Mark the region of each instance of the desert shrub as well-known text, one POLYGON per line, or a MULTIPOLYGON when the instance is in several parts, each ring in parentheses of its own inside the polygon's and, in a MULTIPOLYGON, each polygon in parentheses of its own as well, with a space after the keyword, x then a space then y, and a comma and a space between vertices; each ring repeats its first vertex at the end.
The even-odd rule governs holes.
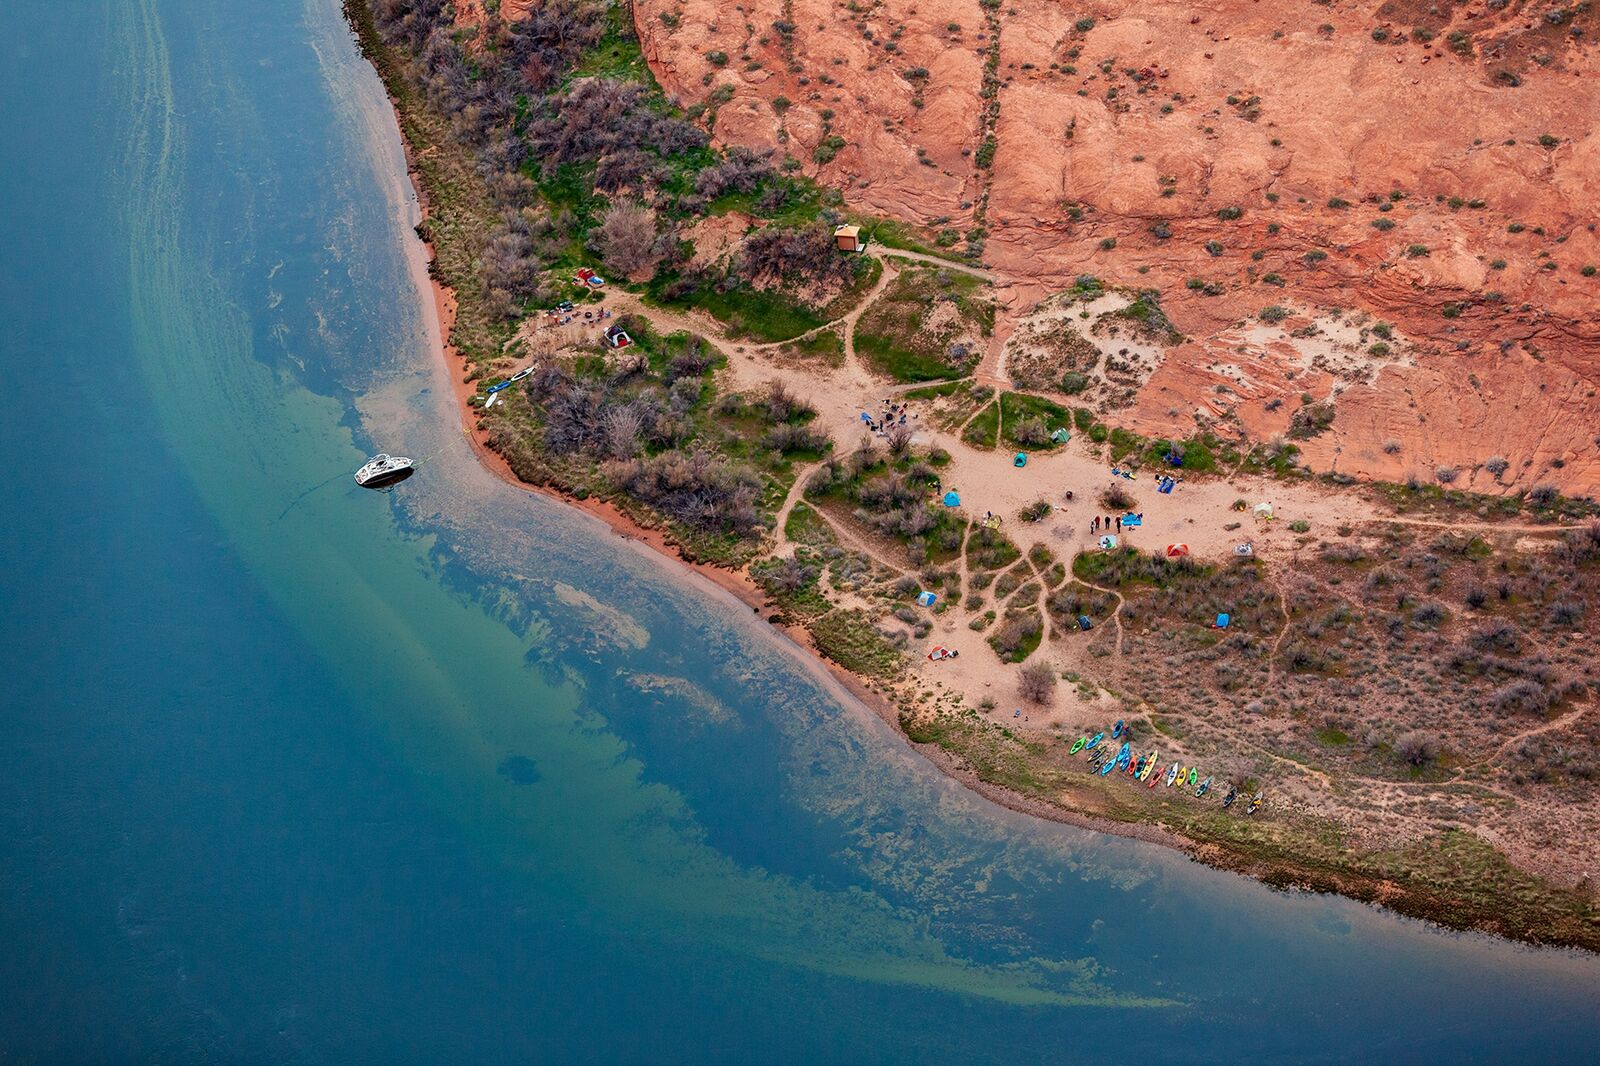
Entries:
POLYGON ((1024 446, 1038 446, 1048 443, 1050 439, 1050 432, 1042 420, 1036 417, 1028 417, 1008 428, 1009 436, 1018 444, 1024 446))
POLYGON ((541 111, 528 123, 527 144, 547 178, 562 164, 594 161, 610 155, 634 151, 648 152, 660 157, 679 155, 706 147, 708 135, 691 123, 665 115, 651 107, 648 91, 642 86, 603 78, 576 81, 569 90, 549 98, 541 111))
POLYGON ((819 572, 817 567, 806 563, 795 556, 776 560, 771 565, 762 568, 759 575, 762 584, 775 593, 793 593, 805 587, 815 580, 819 572))
POLYGON ((796 229, 768 226, 749 236, 740 246, 737 257, 739 273, 752 280, 786 278, 802 278, 813 281, 848 280, 852 275, 855 261, 839 254, 831 230, 819 223, 796 229))
POLYGON ((774 380, 769 386, 765 395, 759 403, 760 410, 765 418, 772 423, 784 423, 805 420, 815 416, 815 408, 807 401, 800 398, 781 380, 774 380))
POLYGON ((1292 313, 1289 309, 1279 305, 1271 305, 1261 309, 1257 316, 1261 321, 1273 324, 1281 322, 1288 318, 1292 313))
MULTIPOLYGON (((593 0, 556 0, 538 5, 522 20, 511 22, 495 19, 483 28, 483 42, 502 58, 486 66, 471 62, 463 50, 452 10, 441 0, 379 0, 373 6, 375 21, 384 38, 405 47, 416 59, 414 74, 432 103, 451 120, 456 132, 483 148, 497 141, 503 150, 514 142, 505 133, 511 129, 520 95, 544 95, 579 58, 599 41, 606 26, 606 6, 593 0)), ((501 169, 514 170, 521 158, 510 158, 501 169)))
POLYGON ((1547 614, 1551 625, 1565 627, 1574 625, 1580 620, 1584 612, 1584 605, 1579 602, 1563 600, 1552 603, 1547 614))
POLYGON ((1101 503, 1109 509, 1127 511, 1136 505, 1136 499, 1121 484, 1113 484, 1102 491, 1099 498, 1101 503))
POLYGON ((1432 602, 1428 602, 1419 605, 1412 613, 1412 623, 1421 628, 1435 628, 1447 618, 1448 613, 1442 605, 1432 602))
POLYGON ((1412 730, 1398 738, 1394 746, 1395 752, 1409 764, 1420 767, 1432 761, 1439 755, 1440 743, 1436 736, 1420 730, 1412 730))
POLYGON ((1541 714, 1549 707, 1549 697, 1544 687, 1531 679, 1519 678, 1495 690, 1491 697, 1491 702, 1495 710, 1501 713, 1530 713, 1541 714))
POLYGON ((1024 647, 1042 632, 1042 620, 1033 612, 1025 612, 1009 617, 989 639, 991 645, 1001 658, 1009 660, 1020 653, 1024 647))
POLYGON ((1039 705, 1047 705, 1053 701, 1057 680, 1056 672, 1046 662, 1035 660, 1024 665, 1019 672, 1018 691, 1021 698, 1028 702, 1039 705))
POLYGON ((525 210, 507 212, 497 226, 487 234, 480 252, 479 270, 492 310, 501 318, 512 318, 521 314, 524 303, 540 292, 540 273, 543 268, 538 238, 549 235, 550 227, 548 220, 525 210))
POLYGON ((1331 425, 1335 416, 1335 408, 1330 402, 1307 403, 1296 410, 1291 417, 1288 434, 1293 439, 1307 439, 1314 437, 1327 430, 1331 425))
POLYGON ((1560 556, 1568 565, 1577 566, 1600 561, 1600 519, 1591 520, 1578 528, 1568 531, 1556 549, 1560 556))
POLYGON ((696 530, 748 537, 759 528, 760 517, 756 504, 762 486, 758 477, 748 468, 735 465, 702 449, 690 451, 670 451, 656 456, 609 464, 606 471, 611 479, 630 494, 696 530))
POLYGON ((825 432, 808 426, 789 423, 783 423, 774 427, 763 436, 762 441, 763 446, 786 454, 797 452, 823 452, 831 441, 825 432))
POLYGON ((1041 521, 1051 513, 1052 507, 1048 501, 1040 499, 1026 506, 1020 513, 1021 519, 1029 523, 1041 521))
POLYGON ((1502 456, 1496 455, 1491 457, 1484 462, 1484 467, 1489 473, 1497 478, 1503 474, 1509 467, 1508 461, 1502 456))
POLYGON ((768 154, 758 154, 742 146, 731 146, 720 161, 701 170, 695 177, 695 192, 708 200, 713 200, 729 192, 751 193, 772 173, 768 154))
POLYGON ((609 269, 625 275, 634 275, 652 268, 659 261, 658 236, 654 211, 639 202, 623 201, 610 208, 591 237, 591 243, 609 269))

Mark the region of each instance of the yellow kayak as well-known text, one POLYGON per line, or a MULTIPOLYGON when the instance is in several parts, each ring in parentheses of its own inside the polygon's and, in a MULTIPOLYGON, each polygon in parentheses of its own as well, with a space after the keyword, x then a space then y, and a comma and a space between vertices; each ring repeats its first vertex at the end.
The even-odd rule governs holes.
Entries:
POLYGON ((1155 770, 1157 758, 1157 752, 1153 749, 1148 755, 1144 770, 1140 776, 1140 781, 1147 780, 1155 770))

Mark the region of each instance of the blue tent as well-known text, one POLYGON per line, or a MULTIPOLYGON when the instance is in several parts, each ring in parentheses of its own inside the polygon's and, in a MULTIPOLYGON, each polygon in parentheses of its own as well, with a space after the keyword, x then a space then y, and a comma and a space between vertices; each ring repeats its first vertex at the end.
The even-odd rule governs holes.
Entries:
POLYGON ((1087 615, 1079 615, 1077 619, 1077 623, 1080 629, 1086 631, 1092 628, 1092 621, 1087 615))
POLYGON ((1138 527, 1142 527, 1142 518, 1137 514, 1131 512, 1122 516, 1121 523, 1123 528, 1138 527))
POLYGON ((1027 455, 1022 452, 1017 452, 1013 461, 1015 467, 1024 467, 1027 462, 1027 455))
POLYGON ((866 412, 861 412, 859 418, 864 423, 872 423, 872 416, 866 412))
POLYGON ((1219 613, 1216 618, 1216 627, 1223 630, 1229 626, 1231 619, 1230 613, 1219 613))
POLYGON ((937 599, 936 594, 930 591, 920 591, 917 600, 918 604, 925 607, 932 607, 937 599))
POLYGON ((960 506, 960 499, 957 492, 953 489, 945 493, 943 500, 944 506, 952 508, 960 506))

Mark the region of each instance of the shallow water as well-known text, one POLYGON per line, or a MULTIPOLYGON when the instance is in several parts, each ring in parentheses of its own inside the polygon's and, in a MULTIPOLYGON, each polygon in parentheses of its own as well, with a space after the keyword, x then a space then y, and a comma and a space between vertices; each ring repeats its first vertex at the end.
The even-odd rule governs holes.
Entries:
POLYGON ((1204 1060, 1241 1050, 1266 1059, 1532 1058, 1589 1046, 1600 1033, 1600 960, 1438 932, 1340 899, 1280 894, 1153 847, 1038 822, 983 803, 944 778, 729 598, 571 511, 493 480, 470 456, 429 345, 399 147, 376 81, 355 53, 332 0, 264 7, 233 0, 124 0, 82 5, 16 0, 0 8, 0 303, 9 399, 0 437, 11 484, 0 500, 6 550, 0 560, 0 979, 0 1052, 17 1059, 560 1059, 929 1061, 1107 1059, 1173 1047, 1204 1060), (427 459, 417 476, 387 495, 355 489, 348 472, 380 448, 427 459))

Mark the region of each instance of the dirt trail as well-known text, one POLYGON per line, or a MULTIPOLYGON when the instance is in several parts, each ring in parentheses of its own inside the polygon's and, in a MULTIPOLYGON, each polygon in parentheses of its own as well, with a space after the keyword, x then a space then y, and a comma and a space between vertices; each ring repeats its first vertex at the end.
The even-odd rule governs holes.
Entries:
POLYGON ((1514 745, 1532 737, 1555 731, 1576 723, 1587 711, 1588 707, 1579 707, 1551 721, 1523 731, 1506 740, 1490 755, 1474 765, 1491 764, 1505 755, 1514 745))
POLYGON ((1073 578, 1080 584, 1086 587, 1116 597, 1117 605, 1110 616, 1111 621, 1116 627, 1116 637, 1114 651, 1116 656, 1121 657, 1123 653, 1124 635, 1124 628, 1120 616, 1127 599, 1117 590, 1092 584, 1081 579, 1073 578))
POLYGON ((1274 640, 1268 656, 1268 676, 1266 685, 1267 691, 1272 691, 1278 672, 1278 658, 1281 647, 1292 627, 1292 617, 1287 602, 1287 595, 1279 578, 1274 574, 1273 582, 1279 601, 1279 606, 1283 624, 1274 640))
POLYGON ((885 248, 869 253, 880 258, 898 258, 948 269, 994 283, 1006 284, 997 273, 987 267, 973 266, 923 253, 893 248, 885 248))
POLYGON ((814 473, 824 465, 824 461, 817 461, 806 466, 797 473, 785 499, 774 519, 773 528, 774 541, 781 554, 793 555, 794 545, 785 532, 787 522, 795 506, 802 498, 806 484, 814 473))

